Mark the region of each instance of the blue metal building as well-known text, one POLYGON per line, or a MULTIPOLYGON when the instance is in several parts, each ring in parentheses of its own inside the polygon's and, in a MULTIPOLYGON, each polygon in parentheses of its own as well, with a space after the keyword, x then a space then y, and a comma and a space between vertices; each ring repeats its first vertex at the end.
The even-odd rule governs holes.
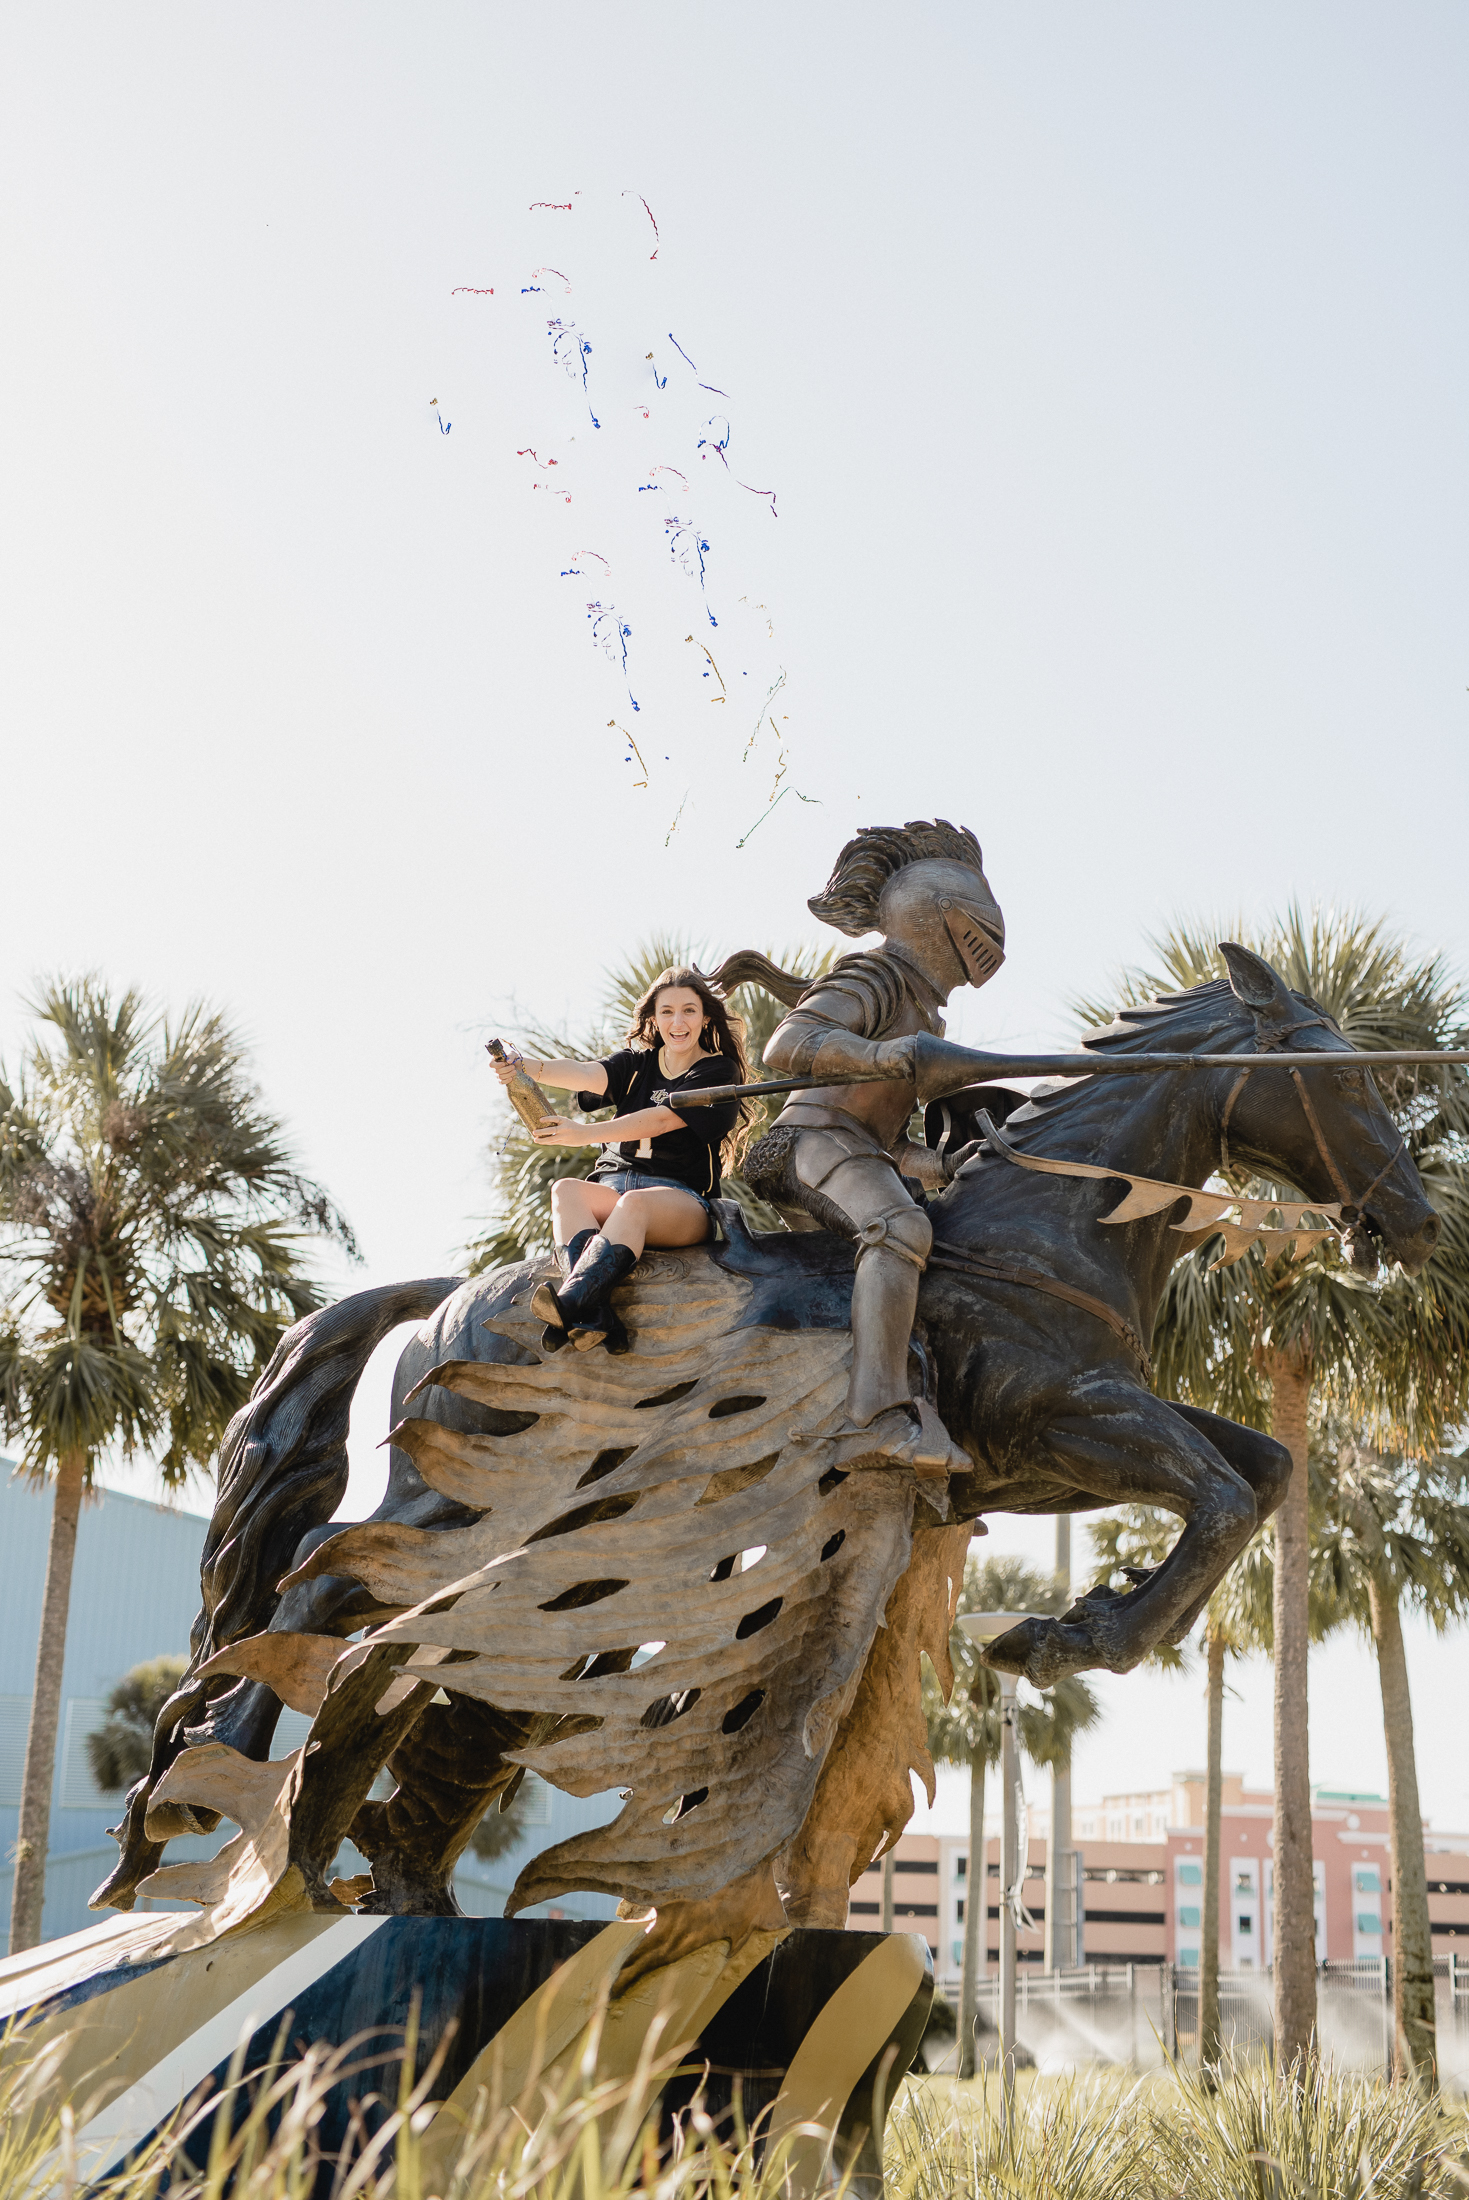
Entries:
MULTIPOLYGON (((163 1654, 188 1655, 190 1627, 200 1605, 199 1570, 206 1517, 111 1491, 100 1491, 83 1509, 78 1532, 62 1690, 62 1714, 54 1779, 43 1932, 49 1940, 99 1922, 86 1901, 114 1864, 118 1852, 106 1829, 117 1821, 123 1796, 99 1792, 91 1774, 85 1738, 103 1720, 108 1692, 132 1666, 163 1654)), ((50 1489, 13 1476, 13 1461, 0 1459, 0 1932, 8 1923, 21 1786, 52 1503, 50 1489)), ((620 1804, 615 1793, 584 1799, 568 1796, 527 1775, 524 1838, 490 1865, 468 1852, 455 1878, 459 1901, 469 1915, 499 1915, 521 1865, 540 1849, 614 1816, 620 1804)), ((611 1917, 616 1905, 602 1896, 566 1896, 554 1913, 574 1918, 611 1917)), ((299 1714, 285 1712, 272 1751, 278 1758, 297 1745, 310 1723, 299 1714)), ((169 1859, 214 1852, 235 1830, 226 1825, 213 1837, 170 1844, 169 1859)), ((344 1874, 367 1868, 348 1848, 339 1862, 344 1874)))

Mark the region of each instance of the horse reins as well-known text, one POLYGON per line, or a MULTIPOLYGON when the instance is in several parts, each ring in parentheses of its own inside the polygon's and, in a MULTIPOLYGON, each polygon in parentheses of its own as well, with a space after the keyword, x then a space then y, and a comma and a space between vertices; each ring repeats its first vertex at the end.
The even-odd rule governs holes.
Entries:
MULTIPOLYGON (((1288 1073, 1295 1085, 1311 1134, 1342 1208, 1342 1220, 1350 1226, 1364 1219, 1366 1205, 1406 1149, 1406 1136, 1400 1135, 1398 1144, 1360 1198, 1355 1200, 1326 1140, 1301 1070, 1293 1066, 1288 1073)), ((1228 1134, 1230 1120, 1236 1101, 1257 1064, 1243 1068, 1231 1087, 1222 1112, 1220 1126, 1220 1172, 1227 1174, 1231 1167, 1228 1134)), ((1262 1053, 1282 1047, 1300 1031, 1315 1026, 1335 1030, 1328 1017, 1317 1015, 1291 1024, 1271 1038, 1256 1040, 1262 1053)))

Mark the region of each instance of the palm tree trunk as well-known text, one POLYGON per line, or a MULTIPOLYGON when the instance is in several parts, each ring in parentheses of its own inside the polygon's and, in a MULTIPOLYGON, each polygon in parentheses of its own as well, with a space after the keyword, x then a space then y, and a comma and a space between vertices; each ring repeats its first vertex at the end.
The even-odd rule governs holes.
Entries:
POLYGON ((1222 1724, 1225 1647, 1223 1636, 1210 1631, 1207 1636, 1207 1777, 1203 1872, 1202 1936, 1199 2017, 1199 2066, 1204 2072, 1219 2062, 1220 2054, 1219 1961, 1222 1806, 1222 1724))
POLYGON ((46 1865, 71 1582, 79 1516, 86 1476, 87 1454, 79 1450, 62 1453, 57 1467, 33 1695, 23 1775, 9 1944, 12 1956, 36 1946, 41 1940, 46 1865))
POLYGON ((1302 1351, 1267 1353, 1265 1363, 1273 1391, 1272 1431, 1291 1453, 1293 1468, 1288 1490, 1275 1516, 1276 1554, 1274 1574, 1274 1774, 1275 1778, 1273 2000, 1275 2062, 1281 2073, 1312 2050, 1317 2018, 1308 1706, 1308 1576, 1309 1542, 1308 1457, 1309 1365, 1302 1351))
POLYGON ((987 1898, 987 1876, 984 1837, 985 1785, 985 1761, 982 1754, 970 1758, 969 1846, 967 1863, 962 1972, 958 2035, 958 2074, 961 2079, 973 2078, 975 2065, 975 2027, 981 1934, 986 1928, 987 1898))
POLYGON ((1383 1567, 1369 1574, 1369 1603, 1378 1661, 1388 1763, 1392 1886, 1392 1957, 1395 2027, 1395 2062, 1398 2075, 1415 2076, 1429 2091, 1437 2088, 1435 1993, 1431 1933, 1410 1693, 1400 1614, 1395 1590, 1383 1567))

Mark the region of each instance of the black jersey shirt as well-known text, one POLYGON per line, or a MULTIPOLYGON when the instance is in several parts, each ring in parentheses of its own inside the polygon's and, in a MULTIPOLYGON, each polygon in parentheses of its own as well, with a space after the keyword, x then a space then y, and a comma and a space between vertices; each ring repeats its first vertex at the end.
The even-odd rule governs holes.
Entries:
MULTIPOLYGON (((739 1103, 727 1102, 689 1109, 683 1128, 651 1138, 648 1154, 639 1153, 639 1140, 629 1140, 605 1151, 621 1156, 621 1164, 675 1180, 704 1197, 716 1196, 721 1189, 720 1145, 738 1120, 739 1103)), ((607 1094, 580 1093, 577 1102, 588 1113, 612 1100, 618 1117, 654 1106, 653 1093, 666 1090, 669 1104, 677 1113, 679 1092, 698 1087, 740 1082, 738 1066, 730 1057, 701 1055, 680 1078, 670 1078, 659 1068, 659 1049, 639 1050, 628 1048, 602 1061, 607 1074, 607 1094)))

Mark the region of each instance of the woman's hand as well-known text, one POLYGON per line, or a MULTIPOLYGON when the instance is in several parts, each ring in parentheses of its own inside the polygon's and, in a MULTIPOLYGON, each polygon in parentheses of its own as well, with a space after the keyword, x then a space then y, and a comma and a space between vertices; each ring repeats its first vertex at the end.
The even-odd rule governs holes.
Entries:
POLYGON ((532 1131, 532 1137, 537 1144, 546 1146, 559 1145, 583 1146, 597 1141, 588 1139, 588 1126, 560 1116, 550 1115, 542 1119, 532 1131))
POLYGON ((508 1085, 517 1072, 522 1072, 535 1081, 539 1081, 546 1065, 525 1057, 510 1055, 502 1062, 491 1056, 491 1066, 495 1075, 503 1085, 508 1085))

